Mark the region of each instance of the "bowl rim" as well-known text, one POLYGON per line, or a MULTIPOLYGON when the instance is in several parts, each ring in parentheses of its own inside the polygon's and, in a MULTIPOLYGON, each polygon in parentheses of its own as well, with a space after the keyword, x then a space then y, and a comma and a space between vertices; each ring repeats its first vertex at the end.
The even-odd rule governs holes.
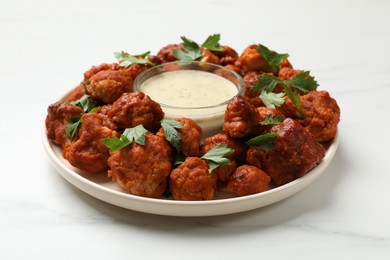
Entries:
POLYGON ((153 76, 172 71, 176 71, 179 69, 167 70, 163 70, 164 67, 168 67, 174 65, 180 66, 182 69, 179 70, 193 70, 195 69, 188 66, 194 65, 198 68, 204 68, 204 64, 205 65, 216 69, 212 71, 198 69, 198 70, 208 72, 226 79, 230 81, 230 80, 215 73, 212 72, 219 69, 226 71, 232 75, 238 82, 238 86, 236 83, 232 82, 238 90, 236 94, 227 100, 217 104, 207 106, 191 107, 184 107, 166 104, 158 102, 160 105, 162 107, 170 109, 193 110, 197 110, 217 108, 219 107, 226 106, 233 98, 244 94, 246 86, 242 76, 236 72, 226 67, 216 64, 207 62, 199 61, 171 61, 173 62, 168 62, 149 68, 142 72, 134 79, 133 86, 133 92, 142 92, 141 89, 142 83, 153 76), (153 71, 159 71, 161 72, 152 75, 144 80, 145 75, 149 74, 153 71))

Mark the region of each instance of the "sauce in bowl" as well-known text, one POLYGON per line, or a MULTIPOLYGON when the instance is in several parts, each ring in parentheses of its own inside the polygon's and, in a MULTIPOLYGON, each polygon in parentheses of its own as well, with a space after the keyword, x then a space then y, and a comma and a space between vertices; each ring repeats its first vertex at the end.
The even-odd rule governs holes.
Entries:
POLYGON ((152 99, 160 104, 165 114, 165 118, 171 119, 184 117, 191 118, 201 126, 203 131, 203 138, 221 132, 224 118, 224 114, 227 104, 232 97, 244 94, 245 86, 243 80, 237 73, 218 65, 202 62, 176 62, 166 63, 152 68, 145 71, 138 76, 134 83, 134 91, 143 92, 152 99))
POLYGON ((141 86, 140 90, 157 102, 168 105, 186 108, 203 107, 223 103, 235 96, 238 92, 236 86, 230 81, 222 77, 212 73, 196 70, 179 70, 175 71, 171 71, 159 74, 146 80, 141 86))

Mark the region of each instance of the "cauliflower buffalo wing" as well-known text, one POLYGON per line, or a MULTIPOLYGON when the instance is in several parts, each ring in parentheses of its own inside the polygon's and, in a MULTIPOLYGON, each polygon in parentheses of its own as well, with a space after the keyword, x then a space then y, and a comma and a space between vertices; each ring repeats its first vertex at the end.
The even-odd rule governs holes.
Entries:
POLYGON ((164 113, 161 108, 159 104, 154 101, 148 96, 141 92, 134 92, 130 93, 125 93, 117 100, 113 103, 109 111, 108 110, 108 115, 112 120, 117 127, 122 129, 134 127, 138 125, 142 124, 146 129, 155 133, 160 127, 160 120, 164 117, 164 113))
POLYGON ((79 138, 64 147, 63 153, 63 157, 68 160, 71 165, 77 168, 90 173, 94 173, 106 170, 108 169, 107 160, 110 156, 108 148, 103 144, 102 139, 111 137, 118 134, 114 130, 116 127, 106 115, 98 113, 86 113, 81 118, 81 126, 78 132, 79 138))
MULTIPOLYGON (((181 146, 181 151, 184 156, 198 156, 201 143, 202 132, 202 128, 193 120, 189 118, 178 118, 173 120, 175 120, 181 123, 183 127, 178 129, 177 130, 179 134, 180 138, 181 146)), ((164 132, 162 128, 158 131, 157 135, 165 138, 164 132)))
POLYGON ((46 117, 45 123, 47 131, 47 135, 49 139, 53 140, 56 144, 63 145, 67 144, 66 130, 66 126, 73 123, 73 118, 79 116, 83 113, 83 109, 77 106, 72 105, 68 103, 57 102, 50 105, 47 109, 48 113, 46 117))
POLYGON ((185 161, 179 166, 172 171, 170 175, 170 190, 174 199, 179 200, 210 200, 214 198, 216 193, 217 185, 217 176, 213 173, 209 173, 209 166, 206 160, 196 157, 187 157, 185 161))
POLYGON ((327 91, 312 91, 300 97, 301 108, 304 116, 303 118, 290 99, 288 97, 282 107, 280 107, 280 111, 287 116, 295 119, 317 138, 318 142, 326 142, 330 141, 335 137, 337 130, 337 126, 340 120, 340 109, 335 99, 331 97, 327 91))
POLYGON ((270 184, 271 178, 263 171, 256 167, 248 165, 243 165, 238 167, 230 177, 228 181, 226 186, 226 190, 236 194, 239 196, 243 196, 257 193, 266 191, 270 189, 270 184))
POLYGON ((114 153, 109 157, 108 162, 110 169, 108 173, 121 187, 132 194, 147 197, 151 197, 156 198, 161 196, 167 188, 167 177, 169 176, 171 169, 171 149, 166 140, 158 136, 151 134, 147 134, 145 137, 145 144, 141 145, 135 142, 114 153))
POLYGON ((251 147, 247 154, 247 161, 255 166, 260 167, 270 176, 275 184, 282 185, 303 176, 317 165, 325 155, 325 149, 316 139, 316 138, 296 121, 290 118, 286 118, 282 123, 275 125, 270 129, 270 133, 276 133, 277 137, 274 143, 274 149, 267 150, 255 147, 251 147))
POLYGON ((260 117, 256 109, 249 101, 246 97, 242 96, 237 96, 230 100, 226 108, 224 121, 223 128, 223 132, 227 134, 233 138, 241 138, 252 134, 256 127, 259 122, 260 117))
POLYGON ((213 136, 206 138, 203 143, 201 147, 201 155, 203 155, 215 147, 221 144, 227 144, 228 147, 234 150, 233 153, 226 156, 230 161, 232 163, 229 165, 222 165, 212 171, 218 176, 218 179, 222 181, 227 181, 238 165, 242 163, 245 159, 244 155, 246 154, 246 147, 244 143, 238 140, 232 139, 227 134, 220 133, 213 136))

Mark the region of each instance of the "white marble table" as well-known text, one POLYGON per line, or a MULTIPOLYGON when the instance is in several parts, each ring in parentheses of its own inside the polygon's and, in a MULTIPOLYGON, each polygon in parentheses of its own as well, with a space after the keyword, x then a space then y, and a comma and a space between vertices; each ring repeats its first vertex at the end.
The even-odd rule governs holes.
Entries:
POLYGON ((380 1, 233 1, 75 1, 20 1, 2 0, 0 4, 0 109, 2 117, 0 131, 1 157, 0 206, 0 259, 346 259, 390 259, 390 151, 388 101, 390 94, 390 1, 380 1), (155 52, 163 45, 180 41, 181 34, 200 41, 212 33, 222 33, 222 42, 242 51, 248 44, 260 42, 276 50, 290 53, 290 60, 296 68, 310 69, 322 88, 327 90, 337 99, 342 111, 341 121, 339 125, 340 145, 332 163, 324 174, 310 186, 294 196, 276 204, 244 213, 216 217, 190 218, 167 217, 146 214, 120 208, 100 201, 74 188, 55 171, 43 149, 41 134, 47 106, 79 82, 83 74, 91 65, 114 61, 113 51, 130 50, 136 53, 148 50, 155 52))

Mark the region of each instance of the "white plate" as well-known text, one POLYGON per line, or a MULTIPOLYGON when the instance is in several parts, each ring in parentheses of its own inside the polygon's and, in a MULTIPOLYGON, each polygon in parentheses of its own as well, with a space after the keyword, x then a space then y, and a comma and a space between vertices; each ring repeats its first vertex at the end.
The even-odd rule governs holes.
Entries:
POLYGON ((211 216, 235 213, 251 210, 269 205, 289 197, 302 190, 319 177, 325 170, 331 161, 337 149, 338 143, 338 134, 328 148, 325 156, 318 166, 302 177, 282 186, 272 189, 268 191, 252 195, 240 197, 226 197, 229 195, 222 193, 218 193, 216 200, 208 201, 178 201, 167 199, 160 199, 148 198, 132 195, 122 190, 116 182, 112 181, 104 173, 98 174, 90 174, 84 173, 73 167, 62 156, 62 148, 48 140, 45 127, 43 127, 42 135, 44 146, 50 158, 53 165, 62 176, 73 185, 88 194, 98 199, 117 206, 137 211, 154 214, 174 216, 211 216))

